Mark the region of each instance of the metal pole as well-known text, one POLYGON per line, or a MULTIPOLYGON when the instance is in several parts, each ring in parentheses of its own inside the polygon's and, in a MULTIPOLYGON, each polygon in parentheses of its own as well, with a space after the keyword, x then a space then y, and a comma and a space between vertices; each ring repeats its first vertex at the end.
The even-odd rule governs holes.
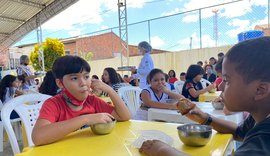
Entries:
POLYGON ((151 44, 151 33, 150 30, 151 32, 150 27, 150 20, 148 20, 148 29, 149 41, 150 46, 151 44))
POLYGON ((200 40, 200 48, 202 48, 202 37, 201 24, 201 9, 199 9, 199 26, 200 40))

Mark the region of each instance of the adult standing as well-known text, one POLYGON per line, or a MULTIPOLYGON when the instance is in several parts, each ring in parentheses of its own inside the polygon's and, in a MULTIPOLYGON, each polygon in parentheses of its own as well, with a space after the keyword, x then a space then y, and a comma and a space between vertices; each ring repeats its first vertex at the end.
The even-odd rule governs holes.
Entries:
POLYGON ((22 85, 22 89, 24 90, 31 89, 31 88, 36 86, 36 84, 34 80, 34 79, 38 77, 38 76, 33 74, 30 69, 29 66, 28 67, 30 61, 27 55, 22 55, 20 58, 20 64, 17 68, 17 74, 18 76, 22 76, 23 77, 25 81, 22 85))
POLYGON ((139 87, 143 89, 147 86, 147 77, 151 70, 154 69, 154 64, 152 59, 150 55, 152 48, 151 46, 148 42, 144 41, 143 41, 138 44, 138 48, 139 52, 143 55, 143 58, 142 58, 140 63, 138 69, 133 68, 131 69, 132 73, 135 73, 137 70, 137 74, 134 74, 132 75, 133 79, 139 79, 139 87))

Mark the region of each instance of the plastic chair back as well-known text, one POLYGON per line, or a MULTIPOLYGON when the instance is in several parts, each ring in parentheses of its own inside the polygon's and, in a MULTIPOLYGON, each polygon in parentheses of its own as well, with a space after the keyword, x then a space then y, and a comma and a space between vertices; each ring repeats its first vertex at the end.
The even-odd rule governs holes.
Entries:
POLYGON ((16 139, 16 137, 11 124, 10 115, 13 110, 17 112, 21 119, 25 127, 25 130, 27 139, 29 146, 33 146, 35 144, 33 144, 31 136, 32 130, 34 126, 39 115, 39 111, 45 100, 46 100, 51 97, 51 96, 43 94, 25 94, 27 95, 22 95, 12 99, 6 103, 3 107, 1 111, 1 116, 4 127, 5 128, 8 135, 9 139, 14 155, 15 155, 21 152, 20 151, 18 143, 16 139))
POLYGON ((209 84, 210 86, 211 82, 207 80, 202 78, 200 81, 202 85, 203 88, 206 88, 209 84))
POLYGON ((175 82, 174 85, 176 92, 177 93, 182 95, 182 92, 185 81, 183 81, 179 80, 175 82))
POLYGON ((132 115, 132 117, 134 117, 139 107, 140 109, 141 103, 140 98, 140 94, 142 90, 141 88, 137 87, 129 86, 125 86, 127 87, 123 87, 119 88, 118 93, 118 94, 123 100, 127 106, 129 110, 132 115))

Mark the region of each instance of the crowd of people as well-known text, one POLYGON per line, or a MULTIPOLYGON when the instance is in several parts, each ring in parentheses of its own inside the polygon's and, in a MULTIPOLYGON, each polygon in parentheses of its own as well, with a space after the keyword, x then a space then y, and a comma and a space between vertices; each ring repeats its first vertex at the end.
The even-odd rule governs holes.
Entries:
MULTIPOLYGON (((38 91, 41 93, 53 96, 45 101, 40 111, 39 117, 34 127, 32 134, 32 138, 35 145, 43 145, 55 142, 70 133, 87 125, 112 122, 115 118, 118 121, 125 121, 130 120, 131 116, 126 105, 117 93, 119 88, 130 85, 139 87, 143 90, 140 95, 142 105, 138 112, 143 111, 147 113, 147 108, 178 109, 178 103, 170 105, 166 104, 168 99, 178 99, 185 98, 191 101, 198 101, 198 96, 211 90, 216 89, 222 91, 222 93, 218 100, 225 104, 225 109, 230 113, 234 112, 245 111, 250 113, 244 122, 239 125, 216 118, 202 111, 197 106, 189 111, 186 116, 192 120, 201 124, 206 124, 211 126, 220 133, 225 133, 232 134, 235 139, 243 141, 242 145, 235 151, 234 155, 238 156, 245 155, 266 155, 270 154, 268 146, 270 138, 269 132, 270 112, 269 104, 270 100, 270 73, 266 70, 269 66, 270 58, 270 37, 263 37, 261 38, 242 42, 232 47, 226 54, 219 53, 217 61, 213 56, 207 61, 198 61, 197 64, 191 64, 188 68, 186 72, 181 72, 178 77, 176 72, 172 69, 166 74, 160 69, 154 68, 154 63, 151 57, 152 48, 150 44, 144 41, 139 43, 138 49, 143 56, 138 67, 130 70, 132 74, 121 77, 114 68, 106 67, 100 79, 97 75, 90 76, 91 69, 88 63, 80 57, 68 55, 57 58, 53 65, 52 70, 47 72, 41 84, 34 81, 41 75, 36 75, 32 73, 29 67, 29 58, 23 54, 20 59, 20 65, 17 69, 18 76, 7 75, 0 81, 0 97, 3 104, 15 97, 25 94, 24 90, 33 89, 34 86, 40 85, 38 91), (107 96, 111 98, 113 106, 96 96, 107 96)), ((151 156, 166 155, 185 155, 185 154, 160 141, 154 140, 150 140, 143 143, 139 151, 151 156)), ((17 113, 13 111, 12 118, 18 118, 17 113)), ((139 119, 146 119, 146 116, 142 117, 139 119)))

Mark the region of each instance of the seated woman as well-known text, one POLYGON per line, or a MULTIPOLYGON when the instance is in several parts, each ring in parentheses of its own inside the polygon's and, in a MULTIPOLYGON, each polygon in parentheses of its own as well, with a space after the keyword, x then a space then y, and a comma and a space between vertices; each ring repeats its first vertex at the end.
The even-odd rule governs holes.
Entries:
MULTIPOLYGON (((12 75, 7 75, 5 76, 4 76, 0 83, 0 100, 1 100, 3 104, 7 103, 8 101, 15 97, 23 94, 23 92, 18 89, 20 83, 17 77, 12 75)), ((11 114, 11 119, 14 119, 19 117, 18 115, 14 110, 11 114)))
MULTIPOLYGON (((124 86, 128 86, 130 84, 124 83, 122 83, 121 80, 118 75, 116 71, 114 71, 116 70, 110 67, 108 67, 104 69, 102 77, 102 81, 113 88, 118 94, 118 89, 124 86)), ((106 93, 105 94, 106 96, 106 93)))
POLYGON ((178 99, 183 98, 183 96, 179 94, 172 92, 169 85, 166 87, 165 75, 162 70, 158 69, 152 69, 148 76, 148 83, 151 85, 149 85, 144 89, 142 90, 141 95, 141 99, 143 103, 143 106, 156 108, 171 109, 177 109, 176 104, 166 104, 166 100, 169 99, 178 99))
POLYGON ((208 64, 209 65, 205 65, 204 69, 206 74, 203 75, 203 78, 207 80, 212 83, 215 82, 216 78, 216 74, 215 76, 213 66, 208 64))
POLYGON ((198 65, 190 65, 187 71, 186 78, 186 80, 183 87, 182 94, 184 96, 192 101, 198 101, 198 99, 199 95, 203 94, 215 88, 215 84, 212 84, 208 86, 205 88, 203 88, 201 83, 200 81, 203 75, 204 71, 202 67, 198 65))

